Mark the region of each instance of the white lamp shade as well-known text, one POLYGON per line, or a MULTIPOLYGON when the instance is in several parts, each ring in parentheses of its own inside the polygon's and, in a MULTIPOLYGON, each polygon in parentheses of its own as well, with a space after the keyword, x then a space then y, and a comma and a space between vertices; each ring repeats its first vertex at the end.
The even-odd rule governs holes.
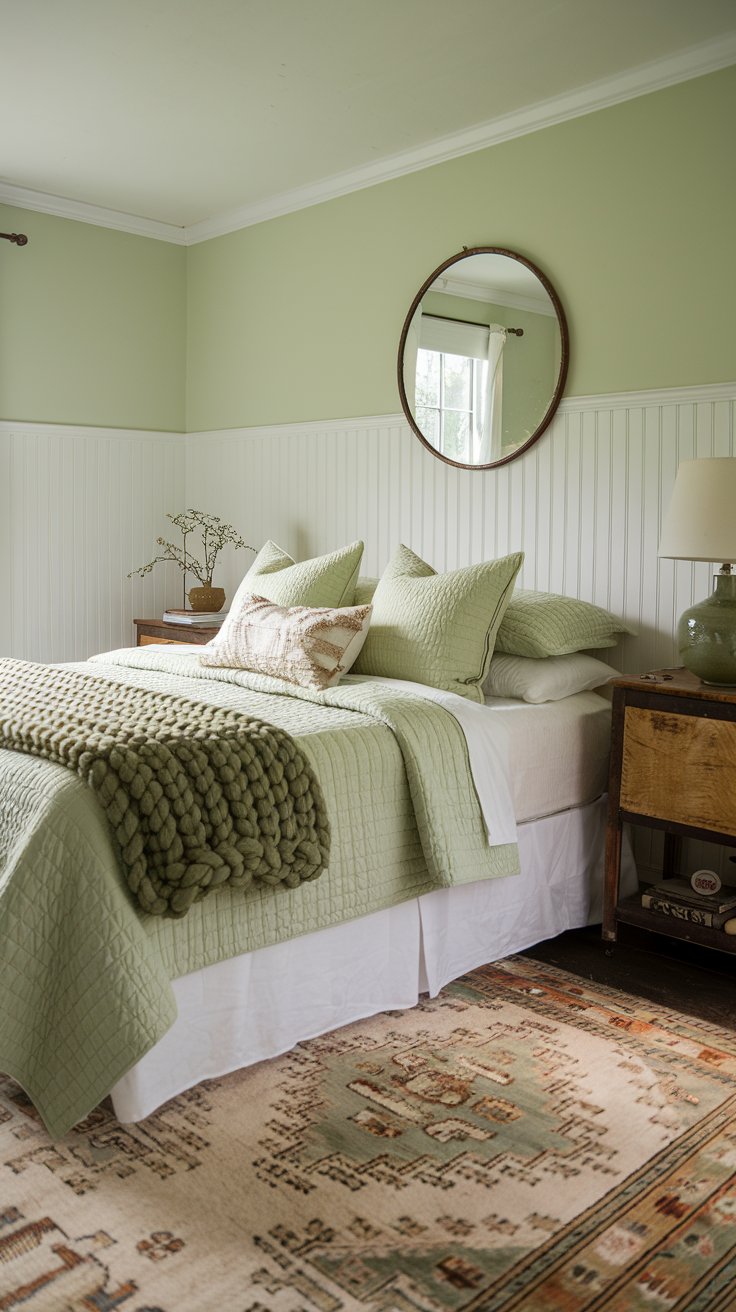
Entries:
POLYGON ((736 457, 717 457, 682 461, 679 466, 668 511, 663 524, 658 554, 662 557, 698 561, 728 563, 736 563, 736 457))

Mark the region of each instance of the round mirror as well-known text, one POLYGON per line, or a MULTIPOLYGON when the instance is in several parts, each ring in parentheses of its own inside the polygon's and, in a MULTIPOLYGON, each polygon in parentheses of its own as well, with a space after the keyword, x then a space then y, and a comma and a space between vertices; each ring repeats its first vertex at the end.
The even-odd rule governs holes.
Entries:
POLYGON ((439 266, 423 284, 411 306, 400 336, 398 378, 402 407, 414 431, 426 447, 445 462, 464 468, 490 468, 515 458, 535 442, 549 424, 561 398, 568 367, 569 345, 565 316, 557 294, 547 278, 531 261, 512 251, 493 247, 465 248, 439 266))

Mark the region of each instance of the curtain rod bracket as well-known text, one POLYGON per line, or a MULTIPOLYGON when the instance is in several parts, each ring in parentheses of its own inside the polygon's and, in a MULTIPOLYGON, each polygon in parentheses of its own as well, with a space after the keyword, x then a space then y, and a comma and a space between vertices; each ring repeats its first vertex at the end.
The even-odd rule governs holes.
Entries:
POLYGON ((26 246, 29 240, 26 234, 20 233, 4 233, 0 233, 0 238, 5 239, 19 246, 26 246))

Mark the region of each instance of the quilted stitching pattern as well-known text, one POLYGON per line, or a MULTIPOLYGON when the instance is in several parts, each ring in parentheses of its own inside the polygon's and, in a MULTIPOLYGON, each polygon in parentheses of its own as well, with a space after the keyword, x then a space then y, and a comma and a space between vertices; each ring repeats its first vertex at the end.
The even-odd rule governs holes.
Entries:
POLYGON ((489 669, 496 633, 523 559, 523 553, 439 575, 406 546, 400 546, 383 575, 373 595, 374 610, 370 631, 354 669, 356 673, 405 679, 453 692, 482 703, 481 685, 489 669))
POLYGON ((2 749, 0 756, 0 929, 4 949, 0 955, 0 1066, 28 1091, 51 1133, 60 1135, 83 1116, 130 1066, 132 1053, 144 1053, 166 1032, 177 1015, 168 975, 157 948, 141 930, 141 921, 117 871, 111 840, 85 784, 64 767, 2 749))
POLYGON ((519 590, 514 593, 503 617, 496 640, 496 651, 530 657, 545 657, 614 646, 622 634, 632 634, 633 630, 611 613, 590 603, 556 594, 551 594, 528 590, 519 590))
POLYGON ((297 563, 274 542, 268 541, 255 558, 238 590, 230 613, 237 608, 239 591, 254 592, 281 606, 340 607, 352 605, 364 546, 363 541, 357 541, 344 548, 328 554, 297 563))
POLYGON ((515 847, 488 848, 468 771, 464 740, 455 721, 438 707, 364 686, 287 696, 287 684, 230 670, 203 670, 197 657, 141 650, 110 654, 81 666, 134 686, 152 687, 253 713, 292 732, 319 777, 332 823, 331 865, 323 877, 296 890, 222 890, 194 905, 182 921, 139 915, 125 887, 106 827, 87 787, 67 770, 39 759, 0 749, 0 930, 4 946, 0 959, 0 1067, 24 1085, 52 1134, 60 1135, 89 1112, 105 1093, 171 1026, 175 1010, 169 980, 228 957, 396 904, 442 884, 512 874, 519 868, 515 847), (387 725, 395 721, 402 743, 387 725))

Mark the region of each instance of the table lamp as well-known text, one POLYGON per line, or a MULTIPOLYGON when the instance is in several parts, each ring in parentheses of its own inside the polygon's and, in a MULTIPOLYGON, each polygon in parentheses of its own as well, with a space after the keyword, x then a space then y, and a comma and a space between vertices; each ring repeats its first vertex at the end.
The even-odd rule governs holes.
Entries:
POLYGON ((736 560, 736 457, 714 457, 688 460, 680 462, 668 511, 663 525, 658 553, 659 557, 723 563, 719 572, 714 577, 714 591, 710 597, 685 611, 678 621, 677 640, 679 658, 684 666, 710 685, 736 685, 736 574, 731 573, 731 566, 736 560))

